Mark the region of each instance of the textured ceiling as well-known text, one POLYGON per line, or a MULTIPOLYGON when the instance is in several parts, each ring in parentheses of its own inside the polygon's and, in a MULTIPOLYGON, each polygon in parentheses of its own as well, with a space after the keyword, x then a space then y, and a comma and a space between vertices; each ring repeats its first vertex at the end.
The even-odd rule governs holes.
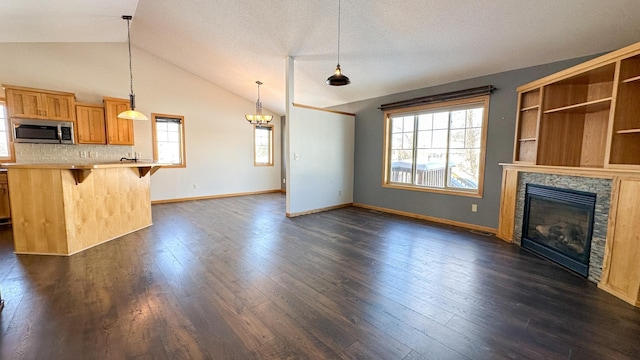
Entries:
POLYGON ((256 93, 255 80, 262 80, 261 99, 266 109, 283 115, 285 106, 285 57, 295 57, 295 102, 321 107, 331 106, 498 72, 612 50, 640 40, 640 7, 637 0, 420 0, 342 0, 342 24, 340 61, 344 74, 350 77, 352 85, 331 88, 323 83, 332 74, 337 61, 337 27, 338 1, 286 0, 138 0, 107 0, 97 1, 75 0, 0 0, 0 42, 126 42, 126 28, 119 16, 133 13, 132 40, 134 45, 251 101, 255 101, 256 93))

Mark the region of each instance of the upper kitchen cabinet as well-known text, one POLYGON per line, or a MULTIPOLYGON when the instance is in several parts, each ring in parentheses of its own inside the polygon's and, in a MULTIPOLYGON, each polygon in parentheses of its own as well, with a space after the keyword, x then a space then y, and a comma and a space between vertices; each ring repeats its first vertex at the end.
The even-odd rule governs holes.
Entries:
POLYGON ((76 126, 77 142, 80 144, 106 144, 106 132, 104 112, 104 108, 98 105, 84 104, 76 104, 76 126))
POLYGON ((66 121, 74 121, 74 114, 75 94, 71 93, 55 91, 28 88, 6 85, 4 85, 7 103, 8 114, 10 118, 25 118, 66 121))
POLYGON ((134 145, 134 137, 133 120, 121 119, 117 117, 118 114, 129 109, 129 99, 123 99, 104 97, 104 104, 106 125, 107 137, 107 143, 114 145, 134 145))

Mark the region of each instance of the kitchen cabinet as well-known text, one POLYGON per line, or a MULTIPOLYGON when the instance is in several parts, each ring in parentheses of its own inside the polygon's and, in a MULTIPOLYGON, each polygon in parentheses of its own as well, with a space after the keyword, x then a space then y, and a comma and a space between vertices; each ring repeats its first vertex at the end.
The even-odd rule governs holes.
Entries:
POLYGON ((7 174, 6 172, 0 172, 0 222, 4 223, 11 218, 9 195, 8 185, 7 174))
POLYGON ((77 143, 82 144, 106 144, 105 112, 103 107, 99 105, 81 104, 76 104, 76 125, 77 143))
POLYGON ((118 145, 134 145, 134 137, 133 120, 121 119, 117 117, 118 114, 129 109, 129 99, 123 99, 104 97, 104 103, 107 139, 107 144, 118 145))
POLYGON ((66 121, 74 121, 74 113, 75 95, 72 93, 35 89, 4 85, 6 97, 8 113, 9 117, 66 121))

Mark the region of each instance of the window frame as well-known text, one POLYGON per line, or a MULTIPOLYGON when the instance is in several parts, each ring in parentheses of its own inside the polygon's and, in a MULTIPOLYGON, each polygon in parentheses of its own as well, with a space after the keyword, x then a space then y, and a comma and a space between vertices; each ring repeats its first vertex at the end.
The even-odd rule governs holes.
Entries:
POLYGON ((157 129, 157 118, 163 118, 180 119, 180 142, 181 162, 179 163, 167 165, 163 165, 163 168, 184 168, 187 166, 186 159, 186 150, 185 123, 184 116, 180 115, 153 113, 151 114, 152 118, 151 120, 152 126, 152 134, 153 156, 154 161, 158 161, 158 152, 157 129))
MULTIPOLYGON (((388 188, 435 193, 481 198, 483 195, 487 135, 490 95, 485 95, 473 97, 453 100, 418 106, 388 110, 384 112, 384 135, 382 177, 382 188, 388 188), (392 158, 391 153, 392 128, 391 119, 392 115, 397 115, 405 113, 408 115, 423 112, 430 112, 440 108, 444 109, 459 106, 471 105, 472 104, 483 104, 482 126, 480 140, 478 172, 478 188, 469 190, 446 187, 446 175, 445 177, 445 188, 423 186, 414 184, 399 183, 391 181, 391 169, 390 162, 392 158)), ((414 136, 413 155, 412 159, 415 159, 416 153, 416 135, 417 129, 415 125, 413 130, 414 136)), ((447 142, 446 154, 452 150, 447 142)), ((450 131, 450 121, 447 130, 450 131)))
POLYGON ((15 162, 15 151, 14 142, 11 125, 11 121, 9 117, 9 113, 8 104, 6 98, 0 96, 0 103, 3 103, 4 111, 4 119, 7 132, 6 136, 7 138, 8 156, 4 157, 0 155, 0 161, 5 162, 15 162))
POLYGON ((254 167, 265 166, 274 166, 274 124, 266 124, 260 125, 255 123, 253 126, 253 150, 252 148, 254 163, 254 167), (258 162, 256 156, 257 145, 256 142, 256 130, 259 128, 269 128, 269 134, 270 132, 269 141, 269 162, 258 162))

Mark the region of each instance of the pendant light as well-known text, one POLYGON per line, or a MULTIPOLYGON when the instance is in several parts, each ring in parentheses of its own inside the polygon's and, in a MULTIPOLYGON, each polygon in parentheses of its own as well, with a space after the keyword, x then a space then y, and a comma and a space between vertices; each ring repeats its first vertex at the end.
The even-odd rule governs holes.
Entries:
POLYGON ((255 81, 258 86, 258 98, 256 102, 256 109, 255 114, 249 114, 245 115, 246 120, 250 123, 256 125, 266 125, 272 120, 273 116, 271 115, 262 115, 262 105, 260 99, 260 92, 259 88, 263 83, 260 81, 255 81))
POLYGON ((340 51, 340 15, 341 5, 339 0, 338 23, 338 59, 336 68, 335 73, 326 80, 326 85, 337 86, 341 86, 350 84, 350 81, 348 77, 342 74, 339 61, 340 51))
POLYGON ((131 48, 130 25, 131 15, 123 15, 122 18, 127 21, 128 41, 129 66, 130 78, 130 93, 129 97, 130 101, 130 109, 123 112, 119 113, 117 117, 122 119, 137 120, 149 120, 146 116, 140 112, 135 110, 135 95, 133 91, 133 84, 132 61, 131 48))

